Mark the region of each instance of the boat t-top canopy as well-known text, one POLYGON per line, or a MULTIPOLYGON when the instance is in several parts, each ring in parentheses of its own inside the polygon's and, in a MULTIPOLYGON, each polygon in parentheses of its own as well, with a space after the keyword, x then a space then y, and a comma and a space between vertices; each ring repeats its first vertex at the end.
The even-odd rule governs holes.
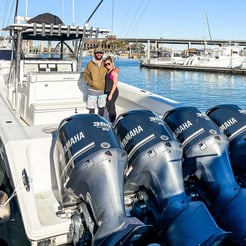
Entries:
POLYGON ((21 34, 23 39, 28 40, 42 40, 59 41, 80 39, 91 38, 97 38, 99 34, 104 35, 108 34, 109 30, 95 28, 91 27, 90 29, 86 23, 84 26, 77 26, 65 25, 59 17, 55 15, 49 13, 45 13, 34 17, 28 20, 27 23, 15 23, 3 29, 4 31, 8 31, 12 37, 16 33, 21 34))
POLYGON ((43 23, 42 24, 36 23, 32 23, 28 24, 13 24, 3 29, 5 31, 9 31, 12 37, 16 32, 21 33, 22 33, 22 38, 26 40, 49 40, 53 41, 66 40, 70 40, 88 38, 97 38, 99 34, 103 35, 107 35, 109 32, 109 30, 96 28, 90 27, 92 28, 90 28, 85 25, 84 27, 80 26, 61 25, 61 24, 56 25, 52 23, 51 24, 47 24, 43 23))

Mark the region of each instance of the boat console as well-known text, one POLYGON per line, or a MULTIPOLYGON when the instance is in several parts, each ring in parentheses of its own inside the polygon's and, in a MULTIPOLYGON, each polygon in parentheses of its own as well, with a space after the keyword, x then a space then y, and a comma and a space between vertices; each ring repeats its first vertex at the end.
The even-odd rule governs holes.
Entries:
MULTIPOLYGON (((57 24, 47 22, 41 23, 36 23, 30 20, 28 23, 15 23, 3 29, 9 32, 13 39, 13 43, 15 52, 15 59, 11 64, 11 71, 7 86, 7 93, 8 101, 13 109, 20 114, 21 119, 29 126, 41 125, 46 124, 48 118, 50 124, 58 125, 63 119, 73 114, 80 113, 87 113, 86 102, 88 87, 82 78, 82 60, 81 43, 84 38, 97 38, 98 35, 105 35, 110 32, 107 30, 85 26, 73 26, 65 25, 61 23, 57 24)), ((50 19, 54 19, 54 16, 47 14, 50 19)))

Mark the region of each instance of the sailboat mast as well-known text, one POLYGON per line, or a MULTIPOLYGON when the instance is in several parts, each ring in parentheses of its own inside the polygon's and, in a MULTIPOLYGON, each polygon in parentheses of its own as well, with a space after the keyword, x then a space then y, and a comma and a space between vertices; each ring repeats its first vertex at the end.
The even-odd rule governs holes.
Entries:
POLYGON ((212 40, 211 31, 210 33, 210 28, 208 20, 207 11, 205 11, 205 14, 206 22, 209 33, 210 40, 212 40))
POLYGON ((112 0, 112 22, 111 26, 112 26, 111 30, 111 34, 113 34, 114 24, 114 0, 112 0))

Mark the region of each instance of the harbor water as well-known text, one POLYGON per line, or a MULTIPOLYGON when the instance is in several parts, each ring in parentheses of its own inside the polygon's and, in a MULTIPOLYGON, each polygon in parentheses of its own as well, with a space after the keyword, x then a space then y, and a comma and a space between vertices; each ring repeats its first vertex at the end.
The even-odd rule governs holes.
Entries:
POLYGON ((241 108, 246 109, 246 102, 245 98, 246 92, 246 76, 238 75, 232 75, 220 73, 211 73, 186 71, 140 68, 140 64, 139 60, 129 59, 119 59, 115 61, 115 65, 120 67, 119 80, 124 82, 141 88, 171 99, 184 103, 188 105, 197 107, 200 111, 205 111, 211 107, 220 104, 236 104, 241 108))
MULTIPOLYGON (((200 111, 205 111, 214 106, 220 104, 235 104, 244 109, 246 109, 246 102, 245 98, 246 92, 246 76, 221 74, 217 73, 209 73, 185 71, 166 70, 143 68, 140 67, 140 61, 135 59, 117 59, 114 64, 120 68, 119 80, 126 83, 136 86, 140 88, 183 103, 188 105, 197 107, 200 111)), ((19 213, 13 213, 9 222, 9 226, 0 224, 0 245, 8 245, 4 243, 7 241, 9 246, 22 246, 29 245, 24 235, 24 230, 19 213)), ((85 57, 83 60, 83 67, 92 57, 85 57)), ((11 208, 15 211, 15 206, 11 208)))

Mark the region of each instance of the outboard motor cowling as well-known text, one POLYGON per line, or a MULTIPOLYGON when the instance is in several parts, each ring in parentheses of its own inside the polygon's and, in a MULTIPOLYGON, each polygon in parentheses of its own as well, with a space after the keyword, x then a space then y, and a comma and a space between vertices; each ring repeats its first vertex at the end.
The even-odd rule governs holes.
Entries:
POLYGON ((241 189, 237 183, 234 176, 229 158, 228 147, 229 143, 225 135, 221 133, 219 129, 209 118, 206 114, 201 112, 196 107, 182 107, 168 111, 163 117, 164 120, 173 131, 183 147, 183 155, 184 157, 183 168, 186 181, 190 177, 191 183, 187 182, 186 185, 188 188, 192 187, 192 192, 196 191, 202 200, 206 203, 219 225, 224 229, 232 232, 232 236, 234 243, 243 243, 246 235, 246 213, 244 208, 246 207, 246 194, 245 189, 241 189))
POLYGON ((132 212, 134 216, 154 224, 154 234, 157 239, 166 245, 185 245, 189 246, 202 245, 211 245, 216 242, 218 243, 226 237, 226 233, 216 225, 216 223, 203 203, 199 201, 195 202, 187 197, 184 187, 182 168, 182 151, 173 134, 161 118, 149 110, 133 110, 119 116, 115 124, 114 129, 123 147, 127 152, 129 159, 125 177, 125 196, 132 198, 132 212), (141 208, 143 208, 143 212, 141 214, 141 208))
POLYGON ((87 227, 91 234, 92 240, 91 245, 132 245, 129 243, 138 240, 147 231, 149 227, 144 225, 141 221, 133 217, 127 217, 125 213, 123 185, 124 179, 124 172, 127 162, 127 155, 122 149, 114 132, 110 124, 103 118, 95 114, 87 114, 83 115, 75 115, 65 119, 61 122, 58 128, 56 141, 54 149, 54 158, 59 194, 60 194, 59 201, 64 210, 73 209, 80 212, 87 227))
POLYGON ((229 148, 230 158, 232 165, 233 170, 237 170, 239 174, 246 171, 246 111, 242 109, 236 105, 232 104, 226 104, 224 105, 220 105, 210 108, 207 112, 207 114, 210 118, 228 138, 229 142, 229 148))

